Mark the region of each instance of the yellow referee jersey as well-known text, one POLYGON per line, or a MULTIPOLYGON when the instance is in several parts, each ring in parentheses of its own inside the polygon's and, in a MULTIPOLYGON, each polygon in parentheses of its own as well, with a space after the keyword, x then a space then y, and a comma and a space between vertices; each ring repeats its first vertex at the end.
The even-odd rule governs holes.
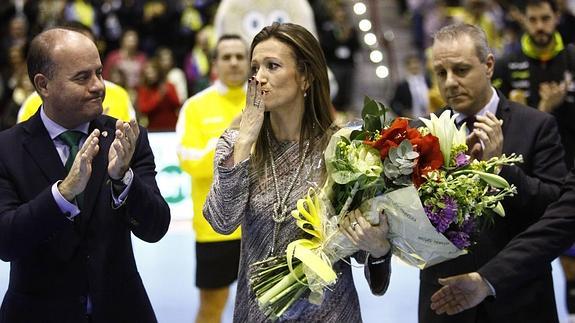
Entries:
POLYGON ((213 179, 213 161, 217 142, 219 137, 241 111, 245 104, 246 96, 245 87, 230 88, 217 80, 215 84, 188 99, 181 108, 176 128, 176 132, 179 140, 178 156, 181 168, 192 176, 193 226, 196 236, 196 242, 213 242, 240 239, 240 228, 229 235, 222 235, 215 232, 203 216, 202 209, 213 179))

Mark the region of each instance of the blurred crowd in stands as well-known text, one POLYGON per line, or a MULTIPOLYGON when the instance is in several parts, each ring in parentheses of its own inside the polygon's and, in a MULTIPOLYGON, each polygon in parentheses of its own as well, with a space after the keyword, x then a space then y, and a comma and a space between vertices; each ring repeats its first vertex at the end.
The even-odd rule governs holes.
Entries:
MULTIPOLYGON (((413 53, 405 53, 403 63, 404 74, 398 82, 394 95, 391 99, 390 104, 395 113, 404 116, 415 117, 430 114, 445 105, 438 91, 429 66, 429 47, 431 43, 433 33, 445 25, 458 22, 468 23, 479 26, 485 31, 488 41, 497 60, 521 52, 521 37, 525 30, 525 16, 523 12, 527 0, 513 1, 501 0, 397 0, 399 14, 410 29, 412 38, 413 53), (427 106, 423 106, 417 102, 425 102, 427 106)), ((575 7, 575 1, 567 0, 557 0, 556 2, 560 18, 557 30, 566 46, 575 42, 575 17, 572 12, 575 7)))
MULTIPOLYGON (((140 123, 154 130, 172 130, 176 122, 178 109, 187 98, 209 86, 214 78, 211 72, 211 52, 215 43, 213 19, 220 1, 214 0, 10 0, 0 2, 0 96, 0 131, 16 124, 19 107, 34 90, 28 78, 26 68, 26 52, 28 43, 34 35, 47 28, 72 21, 78 22, 90 28, 95 36, 104 66, 103 78, 124 87, 129 93, 140 123), (162 110, 160 120, 155 120, 154 111, 162 110)), ((335 72, 344 85, 352 81, 353 53, 359 46, 353 22, 350 18, 348 6, 340 6, 340 1, 317 0, 312 2, 318 23, 325 26, 326 47, 335 72), (342 49, 337 43, 348 43, 351 50, 342 49), (332 16, 336 17, 331 24, 332 16)), ((338 104, 344 106, 349 105, 350 91, 344 89, 336 99, 338 104)))
MULTIPOLYGON (((211 69, 211 54, 215 41, 213 19, 220 0, 9 0, 0 2, 0 106, 0 131, 15 124, 20 106, 34 90, 27 76, 25 59, 28 41, 41 30, 70 21, 79 22, 92 29, 104 64, 104 78, 124 87, 128 92, 140 123, 154 130, 173 130, 181 104, 189 97, 210 85, 214 79, 211 69)), ((486 32, 495 53, 498 57, 520 50, 519 39, 522 33, 521 1, 487 0, 397 0, 398 14, 411 31, 413 53, 397 53, 404 61, 401 75, 391 81, 397 85, 392 97, 380 99, 390 104, 396 114, 406 116, 417 116, 427 114, 444 105, 429 70, 427 52, 433 32, 445 25, 457 21, 467 22, 481 26, 486 32)), ((339 85, 337 95, 333 97, 334 107, 339 111, 352 111, 355 68, 354 57, 363 44, 352 9, 355 0, 310 0, 315 16, 319 36, 329 65, 339 85)), ((558 29, 566 45, 575 41, 575 20, 568 0, 558 0, 561 19, 558 29)))

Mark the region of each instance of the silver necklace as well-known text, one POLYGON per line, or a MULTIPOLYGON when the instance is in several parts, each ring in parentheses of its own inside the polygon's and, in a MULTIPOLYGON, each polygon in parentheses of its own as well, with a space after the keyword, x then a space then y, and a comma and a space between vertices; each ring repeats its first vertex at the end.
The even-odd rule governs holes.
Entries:
MULTIPOLYGON (((272 175, 274 187, 275 188, 276 200, 273 205, 273 211, 272 218, 274 222, 273 240, 270 252, 270 254, 274 254, 275 248, 277 241, 277 236, 279 232, 280 224, 284 222, 288 219, 291 210, 286 206, 286 202, 303 168, 309 149, 310 144, 308 139, 304 152, 297 170, 292 179, 290 185, 282 199, 280 198, 275 163, 271 147, 269 150, 269 157, 272 170, 272 175)), ((272 144, 269 132, 267 132, 268 143, 272 144)))

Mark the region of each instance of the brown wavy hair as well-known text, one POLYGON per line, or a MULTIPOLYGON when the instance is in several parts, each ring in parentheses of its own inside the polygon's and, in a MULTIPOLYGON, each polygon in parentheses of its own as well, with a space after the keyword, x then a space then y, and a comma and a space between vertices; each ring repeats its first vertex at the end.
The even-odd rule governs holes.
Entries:
MULTIPOLYGON (((331 102, 329 94, 329 83, 327 71, 327 64, 322 50, 318 41, 310 32, 300 25, 289 23, 275 23, 262 29, 254 38, 250 47, 250 61, 255 47, 261 42, 271 39, 275 39, 290 47, 295 57, 298 70, 306 79, 309 85, 304 102, 304 110, 300 132, 299 146, 301 155, 305 141, 324 134, 329 139, 330 128, 334 120, 330 112, 331 102)), ((267 152, 270 148, 266 133, 271 130, 271 126, 269 112, 266 111, 261 131, 255 145, 254 166, 259 168, 264 166, 267 152)), ((325 145, 319 148, 324 149, 325 145)))

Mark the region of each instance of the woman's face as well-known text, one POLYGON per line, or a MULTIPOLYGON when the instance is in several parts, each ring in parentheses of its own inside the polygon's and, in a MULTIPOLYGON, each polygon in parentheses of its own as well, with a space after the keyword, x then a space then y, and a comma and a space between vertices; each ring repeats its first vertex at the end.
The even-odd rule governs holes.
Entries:
POLYGON ((123 35, 122 42, 122 47, 127 50, 136 50, 138 46, 139 38, 138 40, 138 35, 136 32, 129 30, 123 35))
POLYGON ((276 39, 273 38, 260 42, 253 50, 251 64, 251 70, 257 81, 261 83, 266 111, 273 111, 282 110, 291 111, 299 105, 303 108, 304 98, 304 93, 307 87, 304 76, 298 70, 295 55, 290 47, 276 39))
POLYGON ((151 63, 147 63, 144 68, 143 72, 146 80, 148 84, 156 84, 159 80, 159 72, 157 66, 151 63))

